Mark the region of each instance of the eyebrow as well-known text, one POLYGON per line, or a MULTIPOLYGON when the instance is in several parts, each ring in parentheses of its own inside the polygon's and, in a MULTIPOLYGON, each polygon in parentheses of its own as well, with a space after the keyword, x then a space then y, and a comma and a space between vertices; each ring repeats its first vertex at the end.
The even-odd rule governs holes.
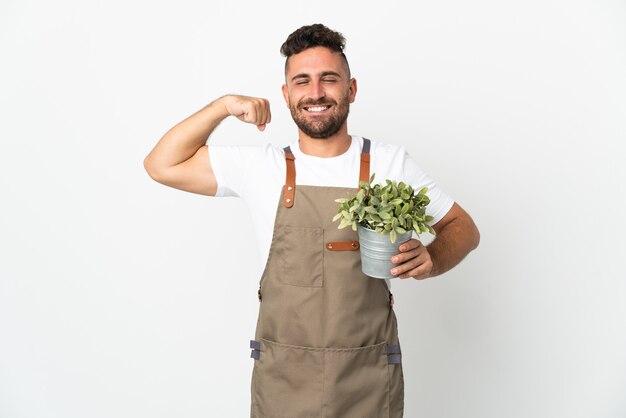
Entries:
MULTIPOLYGON (((340 74, 336 72, 332 71, 325 71, 320 74, 320 77, 322 77, 330 75, 335 76, 339 78, 342 78, 340 74)), ((291 81, 302 78, 308 78, 312 77, 309 74, 305 73, 300 73, 298 74, 297 74, 291 78, 291 81)))

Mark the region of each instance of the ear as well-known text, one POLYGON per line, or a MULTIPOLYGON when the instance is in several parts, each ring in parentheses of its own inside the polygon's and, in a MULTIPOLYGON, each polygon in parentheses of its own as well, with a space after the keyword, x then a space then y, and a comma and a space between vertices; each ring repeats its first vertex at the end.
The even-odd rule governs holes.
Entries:
POLYGON ((289 107, 289 101, 287 85, 285 84, 283 84, 282 87, 282 91, 284 99, 286 103, 287 107, 289 107))
POLYGON ((356 95, 357 91, 357 82, 355 78, 351 78, 349 86, 349 96, 348 94, 349 99, 349 103, 353 103, 355 100, 356 95))

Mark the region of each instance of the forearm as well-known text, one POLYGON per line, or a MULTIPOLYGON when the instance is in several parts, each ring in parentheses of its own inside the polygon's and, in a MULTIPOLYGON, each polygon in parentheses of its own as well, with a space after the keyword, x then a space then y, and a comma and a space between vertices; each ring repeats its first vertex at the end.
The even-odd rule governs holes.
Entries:
POLYGON ((432 260, 433 266, 431 277, 443 274, 457 265, 464 259, 466 255, 477 247, 480 239, 478 229, 470 217, 465 218, 458 218, 451 221, 438 231, 435 239, 427 248, 432 260))
POLYGON ((223 97, 214 101, 176 125, 167 132, 166 132, 146 158, 144 162, 144 166, 156 169, 162 169, 172 167, 186 161, 194 155, 201 147, 205 145, 210 135, 223 119, 230 115, 224 103, 223 97))

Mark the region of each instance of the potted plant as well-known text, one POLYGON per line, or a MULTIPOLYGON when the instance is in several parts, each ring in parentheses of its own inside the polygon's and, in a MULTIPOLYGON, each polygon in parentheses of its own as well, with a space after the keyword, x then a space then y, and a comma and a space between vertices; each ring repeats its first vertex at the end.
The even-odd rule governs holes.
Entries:
POLYGON ((368 182, 360 181, 358 191, 354 197, 335 199, 339 206, 337 213, 333 218, 333 222, 340 220, 339 229, 351 226, 353 230, 358 232, 359 238, 363 273, 371 277, 378 278, 393 278, 390 271, 394 265, 391 261, 391 257, 399 252, 399 246, 410 239, 414 230, 417 234, 428 233, 435 235, 435 230, 428 224, 435 218, 425 214, 426 206, 431 202, 427 194, 428 188, 424 187, 416 193, 412 187, 402 182, 398 183, 387 178, 385 185, 378 184, 372 185, 376 174, 372 174, 368 182))

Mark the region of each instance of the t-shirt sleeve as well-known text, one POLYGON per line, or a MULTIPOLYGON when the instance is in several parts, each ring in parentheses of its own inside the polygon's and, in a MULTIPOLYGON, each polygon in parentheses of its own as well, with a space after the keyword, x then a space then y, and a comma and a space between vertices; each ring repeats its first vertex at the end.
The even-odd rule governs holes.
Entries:
POLYGON ((406 182, 414 188, 416 192, 420 190, 424 187, 428 187, 427 195, 430 199, 430 203, 426 208, 426 214, 435 217, 431 224, 437 223, 446 215, 453 205, 454 201, 451 197, 438 187, 434 180, 427 175, 417 164, 405 150, 403 169, 403 176, 406 182))
POLYGON ((229 197, 227 196, 239 197, 241 192, 240 187, 239 180, 235 174, 242 158, 240 148, 231 146, 209 145, 208 153, 211 167, 217 182, 217 188, 216 197, 229 197))
POLYGON ((246 189, 250 184, 250 179, 246 174, 255 171, 258 164, 265 159, 263 154, 268 151, 262 147, 250 146, 241 146, 209 145, 209 158, 211 166, 217 182, 217 188, 216 197, 243 197, 246 193, 246 189))

